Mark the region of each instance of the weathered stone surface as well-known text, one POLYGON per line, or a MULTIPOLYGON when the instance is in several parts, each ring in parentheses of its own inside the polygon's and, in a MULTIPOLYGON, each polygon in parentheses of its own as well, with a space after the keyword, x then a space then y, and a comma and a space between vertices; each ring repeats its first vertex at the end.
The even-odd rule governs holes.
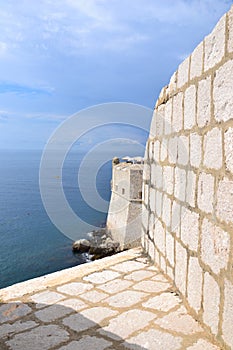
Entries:
POLYGON ((183 86, 184 84, 188 82, 189 76, 188 77, 189 69, 189 63, 190 57, 188 57, 181 63, 178 69, 177 78, 177 87, 179 88, 183 86))
POLYGON ((174 168, 169 166, 164 166, 163 171, 163 191, 164 191, 171 195, 173 194, 173 182, 174 168))
POLYGON ((75 282, 67 284, 66 284, 57 288, 58 292, 59 292, 70 295, 78 295, 83 293, 93 288, 93 287, 91 284, 79 282, 75 282))
POLYGON ((157 110, 156 113, 156 136, 161 136, 163 134, 164 124, 164 116, 165 112, 164 105, 160 105, 157 110))
POLYGON ((171 226, 171 230, 179 237, 180 237, 180 233, 181 219, 181 206, 175 201, 173 201, 172 210, 171 226))
POLYGON ((158 189, 162 189, 163 179, 162 166, 158 165, 152 164, 152 184, 158 189))
POLYGON ((178 139, 177 137, 173 137, 169 139, 168 144, 168 155, 169 163, 174 164, 175 164, 177 159, 178 145, 178 139))
POLYGON ((183 206, 181 213, 181 238, 184 244, 190 249, 194 251, 197 251, 198 247, 199 231, 199 214, 196 213, 184 207, 183 206))
POLYGON ((154 261, 155 257, 155 248, 154 244, 150 244, 148 248, 148 254, 150 258, 154 261))
POLYGON ((183 101, 183 93, 180 93, 173 97, 173 112, 172 127, 172 131, 174 132, 178 132, 182 129, 183 119, 183 105, 182 107, 183 101))
POLYGON ((225 221, 230 224, 233 223, 233 182, 226 178, 223 179, 223 180, 219 182, 219 184, 217 192, 217 215, 220 219, 225 221))
POLYGON ((33 349, 48 350, 53 347, 57 346, 63 342, 68 341, 69 337, 68 333, 60 327, 56 325, 49 325, 45 326, 41 326, 34 329, 30 331, 15 335, 12 339, 7 342, 7 344, 11 350, 31 350, 33 349))
MULTIPOLYGON (((143 202, 142 207, 142 225, 146 231, 148 228, 149 213, 145 206, 143 202)), ((143 239, 143 236, 142 237, 143 239)))
POLYGON ((73 309, 74 311, 78 311, 87 307, 87 304, 86 304, 82 301, 76 298, 70 298, 72 299, 68 299, 61 301, 57 302, 57 305, 61 305, 65 307, 73 309))
POLYGON ((206 71, 214 66, 221 61, 224 56, 225 50, 225 32, 226 20, 226 16, 225 14, 217 24, 211 34, 208 35, 205 39, 204 46, 205 44, 205 51, 204 70, 206 71))
POLYGON ((152 212, 155 212, 155 204, 156 200, 155 193, 156 193, 155 189, 151 188, 150 189, 150 201, 149 199, 150 204, 150 208, 152 212))
POLYGON ((168 100, 165 106, 165 112, 164 129, 164 134, 167 135, 171 133, 172 121, 172 100, 170 100, 172 99, 168 100))
POLYGON ((163 274, 159 273, 157 274, 152 278, 151 279, 151 280, 167 283, 168 281, 168 280, 163 274))
POLYGON ((199 339, 195 344, 187 348, 187 350, 220 350, 220 348, 214 345, 203 339, 199 339))
POLYGON ((223 159, 222 158, 222 134, 220 129, 218 128, 213 128, 212 130, 207 133, 204 137, 204 166, 211 169, 220 169, 222 166, 223 159))
POLYGON ((85 300, 93 303, 97 303, 102 300, 109 296, 108 294, 104 293, 94 290, 91 291, 83 293, 85 294, 80 295, 81 298, 85 299, 85 300))
POLYGON ((117 272, 109 270, 105 270, 101 272, 96 272, 87 276, 88 277, 84 277, 84 280, 89 282, 97 284, 101 284, 114 279, 120 276, 121 275, 117 272))
POLYGON ((117 315, 118 313, 118 312, 109 308, 105 307, 99 307, 98 306, 85 310, 84 310, 79 313, 85 317, 85 318, 90 320, 98 324, 102 322, 104 319, 112 317, 117 315))
POLYGON ((212 213, 213 209, 214 193, 214 177, 210 174, 204 173, 200 173, 198 183, 198 196, 197 200, 198 206, 201 210, 207 213, 212 213))
MULTIPOLYGON (((128 288, 132 285, 132 282, 128 281, 124 279, 115 279, 115 280, 108 282, 102 285, 99 285, 98 288, 108 293, 113 294, 120 292, 128 288)), ((140 274, 144 272, 146 273, 146 271, 136 271, 132 273, 135 274, 140 274)), ((127 275, 126 278, 127 278, 132 275, 127 275)))
POLYGON ((163 282, 147 281, 143 281, 134 285, 133 288, 137 290, 148 292, 158 293, 166 290, 171 286, 169 282, 165 283, 163 282))
POLYGON ((170 79, 169 85, 168 88, 169 93, 171 93, 175 91, 176 91, 177 81, 177 72, 174 72, 170 79))
POLYGON ((176 350, 180 349, 182 338, 166 333, 153 329, 150 330, 145 332, 143 332, 136 336, 131 338, 124 344, 127 348, 135 350, 136 349, 141 349, 156 350, 154 349, 163 350, 176 350))
POLYGON ((31 300, 36 303, 37 303, 36 307, 39 308, 43 307, 47 305, 53 304, 65 298, 65 296, 55 292, 48 291, 44 292, 35 294, 31 297, 31 300))
POLYGON ((185 170, 178 167, 176 167, 175 170, 175 190, 174 194, 176 198, 182 201, 185 201, 186 189, 186 172, 185 170))
POLYGON ((186 201, 190 206, 195 207, 195 203, 196 189, 196 174, 192 171, 188 171, 187 174, 187 179, 186 196, 186 201))
POLYGON ((150 177, 150 173, 151 167, 150 169, 150 164, 145 163, 144 165, 143 174, 143 181, 149 181, 150 177))
POLYGON ((171 223, 171 202, 170 197, 169 199, 167 195, 164 195, 163 198, 163 202, 162 217, 163 221, 166 225, 166 227, 169 227, 171 223))
POLYGON ((197 168, 199 167, 202 159, 202 154, 201 149, 202 141, 201 136, 196 133, 192 133, 190 136, 190 161, 191 165, 197 168))
POLYGON ((93 327, 96 326, 96 323, 86 318, 79 313, 77 313, 77 314, 69 316, 62 321, 63 324, 73 330, 77 332, 79 332, 78 333, 93 327))
POLYGON ((37 318, 38 319, 43 322, 49 322, 54 321, 59 318, 66 316, 68 314, 72 313, 74 310, 61 305, 56 304, 45 308, 34 313, 37 318))
POLYGON ((173 308, 177 306, 181 303, 181 301, 178 296, 177 297, 174 293, 168 292, 166 292, 152 298, 151 298, 146 302, 142 304, 144 306, 143 307, 165 312, 169 311, 173 308))
POLYGON ((0 338, 2 339, 7 336, 8 337, 13 334, 21 332, 35 327, 39 324, 33 321, 29 321, 23 322, 19 320, 12 324, 6 323, 0 326, 0 338))
POLYGON ((162 318, 158 319, 157 318, 154 322, 164 329, 168 329, 173 331, 178 332, 185 334, 192 334, 198 332, 203 332, 203 330, 197 321, 196 321, 189 315, 188 315, 186 310, 182 305, 181 308, 174 312, 170 313, 162 318))
POLYGON ((187 295, 188 301, 191 307, 198 313, 199 310, 201 306, 202 292, 202 270, 199 264, 198 259, 194 257, 190 257, 188 269, 188 278, 187 291, 187 295))
POLYGON ((123 313, 110 321, 109 326, 105 327, 104 327, 100 330, 100 334, 107 335, 111 338, 118 340, 121 339, 125 339, 131 335, 134 332, 143 328, 148 325, 148 323, 156 317, 153 313, 147 311, 143 311, 138 309, 134 309, 123 313))
POLYGON ((184 129, 190 129, 195 125, 196 121, 196 89, 195 85, 191 85, 185 92, 184 99, 184 129))
POLYGON ((164 255, 165 253, 165 238, 166 238, 165 234, 165 230, 162 225, 160 221, 158 219, 155 223, 155 229, 154 240, 157 247, 164 255))
POLYGON ((83 349, 103 350, 107 348, 112 345, 112 343, 102 338, 100 338, 93 336, 89 336, 87 335, 83 337, 78 341, 74 341, 63 347, 59 348, 59 350, 85 350, 83 349))
POLYGON ((160 158, 160 141, 158 140, 157 139, 154 143, 154 153, 153 158, 155 162, 159 162, 160 158))
POLYGON ((163 139, 162 143, 161 144, 160 157, 160 161, 163 162, 167 159, 168 153, 168 143, 167 139, 163 139))
POLYGON ((187 165, 189 160, 189 138, 186 136, 180 136, 178 139, 178 164, 183 165, 187 165))
POLYGON ((230 237, 228 233, 224 231, 219 227, 213 224, 204 218, 202 226, 201 245, 201 257, 204 263, 210 266, 210 267, 214 273, 218 274, 222 268, 227 268, 229 258, 230 248, 230 237))
POLYGON ((149 187, 148 185, 144 183, 143 188, 144 192, 143 190, 143 199, 144 203, 148 203, 149 197, 149 187))
POLYGON ((228 52, 233 52, 233 10, 231 7, 231 9, 228 13, 228 28, 229 32, 228 47, 228 52))
POLYGON ((175 244, 173 236, 167 231, 166 234, 166 256, 168 260, 172 267, 174 267, 174 246, 175 244))
POLYGON ((222 325, 223 331, 223 337, 226 342, 230 347, 231 348, 233 348, 232 326, 233 324, 233 285, 230 281, 226 279, 224 285, 224 302, 223 321, 223 327, 222 325))
POLYGON ((175 275, 175 281, 176 285, 183 295, 185 295, 186 288, 186 284, 187 264, 187 253, 185 249, 177 242, 176 247, 176 256, 175 275))
POLYGON ((156 112, 158 111, 154 110, 151 123, 150 130, 149 138, 150 140, 155 138, 156 136, 156 112))
POLYGON ((204 310, 203 317, 204 322, 210 327, 212 332, 217 335, 218 330, 219 310, 220 294, 219 287, 215 280, 211 277, 209 273, 206 272, 204 276, 204 295, 203 306, 204 310))
POLYGON ((161 192, 160 191, 156 191, 155 204, 155 212, 158 217, 161 216, 162 210, 162 197, 163 197, 161 192))
POLYGON ((224 138, 224 146, 226 162, 226 166, 227 170, 229 170, 233 175, 233 128, 230 127, 225 133, 224 138))
MULTIPOLYGON (((146 270, 143 270, 139 271, 135 271, 130 274, 124 277, 127 279, 131 281, 131 280, 134 281, 140 281, 150 277, 154 276, 154 273, 146 270)), ((127 287, 132 284, 131 282, 127 287)), ((127 281, 123 281, 121 282, 125 282, 127 281)))
POLYGON ((144 298, 148 295, 144 292, 132 291, 127 290, 119 293, 115 295, 110 297, 103 302, 105 302, 114 307, 124 308, 129 307, 138 303, 144 298))
POLYGON ((190 69, 190 79, 192 79, 198 77, 202 74, 203 62, 203 42, 201 42, 195 49, 192 54, 191 56, 190 69))
POLYGON ((232 118, 233 102, 233 81, 231 77, 231 73, 233 69, 233 59, 227 62, 217 70, 215 79, 214 80, 213 99, 214 97, 214 113, 216 121, 226 121, 232 118))
POLYGON ((27 305, 23 303, 19 302, 14 302, 12 303, 0 305, 0 323, 3 323, 9 321, 13 321, 28 314, 32 311, 30 307, 27 305))
MULTIPOLYGON (((86 348, 115 350, 119 347, 134 348, 138 346, 153 350, 158 347, 165 350, 176 348, 177 337, 183 342, 182 347, 187 341, 187 334, 189 343, 193 344, 201 337, 205 338, 205 333, 197 334, 201 331, 196 326, 196 322, 189 316, 184 308, 180 308, 181 301, 176 294, 172 292, 173 286, 159 271, 157 267, 149 264, 147 259, 138 251, 134 255, 134 262, 142 264, 139 269, 124 272, 117 278, 101 284, 93 285, 91 289, 65 300, 60 293, 51 292, 55 289, 76 283, 91 284, 81 282, 85 276, 90 276, 90 272, 94 273, 107 271, 116 272, 110 269, 114 266, 121 266, 120 262, 129 261, 132 270, 132 262, 133 254, 129 252, 120 253, 116 256, 87 264, 78 267, 79 273, 74 271, 78 268, 71 269, 72 273, 69 276, 69 269, 55 274, 49 281, 54 281, 54 285, 48 285, 47 294, 35 292, 36 298, 47 298, 49 304, 43 304, 43 309, 32 311, 30 307, 30 313, 22 314, 19 320, 14 323, 10 321, 0 325, 0 348, 12 350, 32 349, 45 350, 55 349, 64 350, 76 350, 86 348), (98 302, 100 294, 106 296, 104 287, 109 287, 108 291, 112 296, 98 302), (161 335, 159 339, 154 332, 159 325, 161 335), (179 332, 179 337, 175 336, 172 332, 179 332), (49 307, 52 299, 54 303, 49 307), (108 302, 110 298, 113 305, 108 302), (85 303, 79 299, 85 299, 85 303), (126 290, 121 292, 122 287, 126 290), (158 321, 155 326, 154 321, 158 321)), ((161 268, 167 268, 167 273, 173 276, 173 270, 166 267, 165 259, 160 257, 161 268)), ((23 304, 27 306, 27 302, 31 302, 33 295, 26 296, 22 290, 23 304)), ((231 306, 228 313, 229 304, 227 300, 225 309, 230 318, 231 306)), ((229 324, 225 324, 225 331, 227 335, 229 324)), ((2 309, 5 317, 9 310, 2 309)), ((230 293, 228 287, 225 293, 230 293)), ((46 286, 42 284, 42 291, 46 286)), ((154 254, 158 255, 156 248, 154 254)), ((232 300, 230 295, 228 300, 232 300)))
POLYGON ((201 80, 198 85, 197 104, 197 122, 198 126, 202 128, 210 123, 211 115, 211 77, 208 77, 208 78, 201 80))
POLYGON ((142 262, 133 261, 129 261, 127 262, 123 262, 123 263, 112 266, 111 268, 119 272, 125 272, 123 273, 129 272, 136 271, 134 270, 139 270, 145 267, 145 264, 141 263, 142 262))

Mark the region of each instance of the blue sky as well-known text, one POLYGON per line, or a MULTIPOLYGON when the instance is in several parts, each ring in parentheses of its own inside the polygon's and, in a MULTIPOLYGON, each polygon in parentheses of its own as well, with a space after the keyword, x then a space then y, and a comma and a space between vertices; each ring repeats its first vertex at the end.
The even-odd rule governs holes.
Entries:
POLYGON ((232 1, 222 0, 88 0, 22 0, 17 2, 13 0, 0 0, 0 149, 9 148, 43 148, 49 136, 58 125, 72 114, 84 108, 107 102, 127 102, 140 104, 152 109, 162 86, 168 83, 170 77, 180 63, 212 29, 222 14, 230 8, 232 1))

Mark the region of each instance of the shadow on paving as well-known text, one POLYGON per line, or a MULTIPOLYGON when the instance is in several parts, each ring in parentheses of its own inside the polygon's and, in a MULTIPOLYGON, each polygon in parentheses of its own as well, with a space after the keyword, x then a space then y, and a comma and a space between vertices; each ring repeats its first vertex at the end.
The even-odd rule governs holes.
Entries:
MULTIPOLYGON (((52 305, 42 304, 16 302, 6 303, 0 303, 0 350, 82 350, 86 349, 99 350, 121 350, 125 349, 142 350, 148 349, 130 342, 126 342, 123 338, 130 338, 131 333, 130 329, 137 320, 131 319, 127 322, 122 319, 122 322, 110 322, 110 328, 108 328, 110 318, 114 319, 120 314, 111 308, 97 306, 76 311, 80 306, 81 300, 70 299, 52 305), (74 304, 70 307, 68 307, 60 304, 69 302, 74 304)), ((137 326, 136 330, 141 330, 137 326)))

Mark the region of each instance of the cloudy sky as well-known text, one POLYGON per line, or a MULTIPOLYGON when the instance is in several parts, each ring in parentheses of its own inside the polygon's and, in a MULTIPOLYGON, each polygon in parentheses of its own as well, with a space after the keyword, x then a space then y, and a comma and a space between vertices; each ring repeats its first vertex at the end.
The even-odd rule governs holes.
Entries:
POLYGON ((161 87, 166 84, 178 65, 212 29, 222 14, 230 8, 232 1, 226 0, 59 0, 20 0, 0 0, 0 149, 9 148, 42 148, 52 131, 64 120, 79 110, 98 104, 109 102, 130 102, 153 108, 161 87))

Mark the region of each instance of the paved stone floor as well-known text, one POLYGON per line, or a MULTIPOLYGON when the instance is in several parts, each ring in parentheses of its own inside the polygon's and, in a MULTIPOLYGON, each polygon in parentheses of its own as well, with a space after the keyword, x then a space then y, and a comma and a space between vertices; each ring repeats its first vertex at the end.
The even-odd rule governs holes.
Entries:
POLYGON ((174 350, 178 349, 199 350, 216 350, 220 348, 213 344, 208 335, 196 321, 189 315, 168 280, 142 256, 139 249, 132 250, 107 258, 25 282, 0 290, 0 349, 23 350, 45 350, 49 349, 70 350, 81 350, 86 349, 97 350, 130 349, 141 350, 145 349, 156 350, 174 350))

